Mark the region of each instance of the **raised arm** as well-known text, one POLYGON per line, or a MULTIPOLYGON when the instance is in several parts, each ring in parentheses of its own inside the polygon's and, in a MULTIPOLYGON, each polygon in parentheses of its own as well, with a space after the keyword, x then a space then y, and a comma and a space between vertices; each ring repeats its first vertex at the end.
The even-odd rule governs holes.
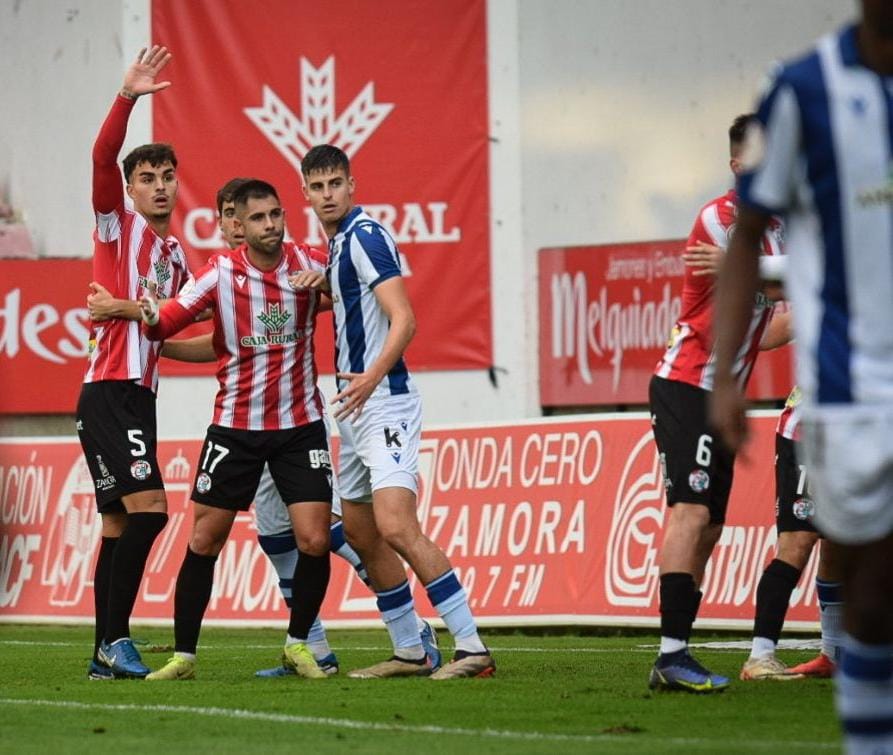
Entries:
POLYGON ((172 57, 165 47, 153 46, 148 52, 144 47, 125 74, 123 85, 102 126, 93 147, 93 206, 96 213, 110 213, 123 203, 123 189, 116 161, 126 135, 127 123, 135 101, 140 95, 157 92, 171 85, 169 81, 155 83, 155 78, 172 57))

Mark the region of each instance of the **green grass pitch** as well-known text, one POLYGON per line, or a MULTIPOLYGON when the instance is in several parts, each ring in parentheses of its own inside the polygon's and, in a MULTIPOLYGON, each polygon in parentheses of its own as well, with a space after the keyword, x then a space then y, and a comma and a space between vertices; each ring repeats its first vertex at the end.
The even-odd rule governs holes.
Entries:
MULTIPOLYGON (((388 680, 351 680, 344 673, 390 655, 385 631, 330 631, 330 641, 341 663, 341 674, 326 680, 256 679, 252 672, 278 663, 283 630, 207 628, 202 632, 197 679, 184 682, 88 681, 85 676, 93 638, 90 627, 0 625, 0 751, 17 753, 280 752, 335 753, 548 753, 837 752, 841 744, 828 680, 737 682, 744 651, 698 649, 695 655, 711 669, 736 680, 727 692, 710 696, 649 692, 646 681, 655 653, 656 636, 587 636, 551 633, 544 636, 504 632, 486 635, 499 667, 495 678, 437 683, 423 678, 388 680)), ((153 646, 172 642, 170 628, 136 627, 133 635, 151 644, 142 647, 144 661, 152 668, 161 667, 170 652, 153 646)), ((811 651, 781 653, 790 664, 810 658, 811 651)))

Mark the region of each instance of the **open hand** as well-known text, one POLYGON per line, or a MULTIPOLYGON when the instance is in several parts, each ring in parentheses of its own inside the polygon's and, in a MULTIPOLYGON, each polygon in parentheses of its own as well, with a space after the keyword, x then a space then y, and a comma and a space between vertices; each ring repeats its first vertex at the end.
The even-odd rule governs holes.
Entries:
POLYGON ((697 268, 691 273, 695 276, 712 275, 716 275, 723 257, 724 251, 721 247, 700 242, 692 246, 686 247, 686 253, 681 256, 687 266, 697 268))
POLYGON ((334 416, 337 421, 349 419, 354 421, 361 415, 364 405, 380 381, 367 372, 361 373, 344 372, 335 374, 338 379, 348 381, 347 386, 332 398, 330 404, 341 404, 334 412, 334 416))
POLYGON ((289 283, 293 289, 312 289, 326 293, 330 291, 329 285, 325 275, 321 272, 309 270, 303 270, 296 274, 288 277, 289 283))
POLYGON ((110 319, 113 315, 111 309, 114 299, 106 288, 97 282, 93 281, 89 285, 91 292, 87 297, 87 307, 91 321, 100 322, 110 319))
POLYGON ((122 93, 133 98, 146 94, 154 93, 165 89, 171 85, 170 81, 155 82, 156 77, 172 58, 172 54, 163 46, 154 45, 147 52, 146 48, 141 49, 134 62, 126 71, 122 88, 122 93))

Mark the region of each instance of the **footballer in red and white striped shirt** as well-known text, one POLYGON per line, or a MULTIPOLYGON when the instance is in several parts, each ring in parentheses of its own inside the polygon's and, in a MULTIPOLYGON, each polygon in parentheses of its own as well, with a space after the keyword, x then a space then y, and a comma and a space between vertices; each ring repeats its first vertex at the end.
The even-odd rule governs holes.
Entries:
POLYGON ((161 309, 159 325, 148 329, 151 338, 166 338, 193 322, 197 315, 209 307, 214 311, 213 345, 217 358, 218 393, 212 423, 228 428, 248 430, 272 430, 287 429, 321 420, 323 416, 323 399, 317 386, 317 370, 314 357, 313 338, 321 296, 316 290, 292 288, 288 278, 302 271, 325 272, 325 254, 306 246, 283 241, 281 258, 272 270, 261 270, 250 261, 247 244, 212 257, 183 292, 161 309))
POLYGON ((266 464, 286 506, 299 553, 292 577, 294 594, 283 658, 288 668, 305 677, 326 678, 307 643, 329 580, 329 559, 332 474, 322 397, 317 387, 313 345, 316 317, 323 299, 325 256, 311 249, 284 242, 284 214, 276 189, 264 181, 248 180, 234 191, 233 202, 246 243, 211 259, 185 291, 161 310, 150 291, 140 302, 148 337, 159 341, 183 328, 208 307, 213 311, 213 346, 218 358, 218 390, 213 421, 207 430, 192 493, 195 516, 189 545, 177 579, 175 609, 175 654, 165 667, 146 676, 150 682, 193 678, 201 623, 212 591, 214 564, 227 539, 237 512, 249 508, 266 464))
MULTIPOLYGON (((77 407, 77 432, 95 485, 97 506, 102 518, 102 543, 94 574, 96 625, 94 655, 88 671, 89 678, 144 677, 149 673, 130 639, 129 620, 151 546, 167 522, 167 504, 156 456, 155 392, 157 385, 159 344, 149 342, 141 332, 137 306, 131 302, 130 316, 93 322, 88 366, 77 407)), ((147 144, 133 150, 123 160, 124 180, 133 208, 127 208, 116 159, 125 139, 127 122, 137 97, 165 89, 170 82, 155 82, 158 74, 172 58, 166 48, 156 46, 140 52, 125 74, 123 86, 102 126, 93 149, 93 204, 97 219, 93 264, 95 282, 117 300, 134 300, 154 286, 166 298, 177 292, 189 278, 185 257, 176 239, 167 234, 177 194, 176 156, 168 144, 147 144)))
MULTIPOLYGON (((708 390, 713 386, 714 362, 712 329, 714 276, 696 274, 696 268, 686 267, 682 296, 682 311, 671 333, 667 348, 656 368, 655 374, 663 378, 680 381, 708 390)), ((700 211, 687 242, 688 248, 703 243, 726 249, 734 226, 736 214, 736 197, 734 189, 710 201, 700 211)), ((734 373, 744 385, 749 378, 758 352, 763 332, 771 316, 773 303, 760 294, 754 304, 753 315, 746 339, 738 353, 734 373)), ((762 241, 763 253, 769 255, 782 254, 782 225, 775 219, 767 229, 762 241)))

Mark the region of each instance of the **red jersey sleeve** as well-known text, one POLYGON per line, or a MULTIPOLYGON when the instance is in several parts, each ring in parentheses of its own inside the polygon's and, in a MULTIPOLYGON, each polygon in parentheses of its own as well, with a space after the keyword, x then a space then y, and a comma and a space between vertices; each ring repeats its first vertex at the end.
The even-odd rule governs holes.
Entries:
POLYGON ((125 139, 127 123, 135 101, 119 96, 115 100, 100 130, 93 148, 92 158, 93 162, 93 177, 92 198, 94 210, 97 214, 109 214, 123 205, 124 197, 120 172, 117 166, 117 158, 125 139))
POLYGON ((148 339, 155 341, 165 340, 195 321, 196 317, 207 308, 215 306, 218 278, 218 269, 213 258, 199 272, 196 278, 188 282, 180 291, 177 297, 160 308, 158 324, 151 326, 143 326, 148 339))

